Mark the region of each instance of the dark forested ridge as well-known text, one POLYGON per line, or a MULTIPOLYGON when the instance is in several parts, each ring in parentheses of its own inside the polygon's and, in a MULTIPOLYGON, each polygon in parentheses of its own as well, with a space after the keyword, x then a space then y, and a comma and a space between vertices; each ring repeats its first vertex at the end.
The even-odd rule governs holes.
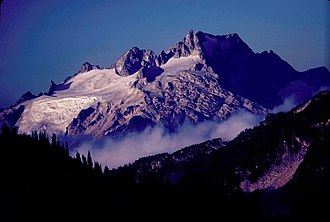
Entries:
POLYGON ((30 219, 40 219, 44 221, 75 221, 79 219, 94 218, 98 218, 98 214, 93 214, 99 211, 115 211, 117 207, 117 203, 115 204, 116 197, 110 197, 110 192, 107 192, 108 188, 106 181, 102 175, 101 169, 98 163, 93 163, 89 154, 87 158, 78 154, 75 159, 69 156, 67 147, 59 142, 54 135, 50 140, 44 133, 29 136, 16 134, 15 130, 4 127, 0 136, 0 173, 1 177, 0 192, 0 209, 1 221, 26 221, 30 219), (104 205, 105 201, 108 205, 104 205))
POLYGON ((104 169, 98 163, 93 161, 90 155, 84 156, 77 153, 75 157, 69 157, 67 146, 59 142, 55 136, 49 138, 43 133, 35 133, 31 136, 16 134, 15 130, 4 127, 0 136, 0 221, 26 221, 30 220, 57 221, 101 220, 108 221, 216 221, 227 218, 231 220, 242 219, 257 221, 276 221, 305 219, 309 217, 316 219, 323 216, 330 218, 327 214, 330 184, 330 139, 329 135, 330 119, 330 92, 320 92, 310 102, 301 105, 289 112, 270 115, 257 127, 244 131, 235 139, 225 144, 221 140, 217 139, 185 148, 172 154, 160 154, 140 159, 132 164, 114 170, 104 169), (268 176, 273 168, 278 172, 292 165, 289 161, 295 162, 303 150, 307 150, 302 161, 289 182, 275 189, 271 189, 273 178, 268 176), (241 186, 244 180, 249 182, 250 186, 241 186), (267 184, 271 188, 264 188, 267 184), (264 178, 261 183, 259 178, 264 178))

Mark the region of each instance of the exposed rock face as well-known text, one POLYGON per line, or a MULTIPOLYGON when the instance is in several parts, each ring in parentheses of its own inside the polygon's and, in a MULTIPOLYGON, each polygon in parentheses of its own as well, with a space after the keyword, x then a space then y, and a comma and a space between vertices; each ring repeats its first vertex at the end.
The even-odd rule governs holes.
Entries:
POLYGON ((49 88, 49 90, 47 94, 48 95, 52 95, 56 90, 57 86, 54 82, 54 81, 51 80, 51 84, 49 88))
POLYGON ((162 51, 155 59, 155 65, 160 66, 167 63, 172 58, 176 58, 187 57, 191 55, 198 55, 200 58, 199 64, 195 64, 190 70, 197 71, 204 71, 213 72, 219 75, 218 81, 225 89, 249 99, 267 108, 272 108, 283 103, 284 99, 288 97, 293 97, 296 103, 300 103, 309 98, 322 87, 330 87, 330 72, 324 67, 313 69, 303 72, 298 72, 289 64, 271 50, 269 52, 255 53, 236 33, 219 36, 209 34, 190 30, 183 40, 168 49, 167 52, 162 51))
POLYGON ((277 189, 282 187, 288 183, 292 178, 299 166, 303 161, 308 149, 310 145, 309 143, 297 137, 293 138, 293 139, 298 147, 295 148, 299 151, 296 153, 289 152, 294 148, 288 146, 286 142, 280 145, 283 147, 283 153, 281 153, 281 157, 272 164, 270 168, 266 170, 262 176, 258 178, 258 180, 254 182, 251 182, 247 179, 241 182, 240 186, 243 191, 248 192, 253 192, 254 190, 273 189, 277 189))
POLYGON ((157 58, 156 63, 157 66, 160 66, 166 63, 169 59, 173 57, 175 53, 171 51, 170 51, 167 53, 166 53, 163 51, 162 50, 160 54, 157 58))
POLYGON ((16 105, 17 105, 28 100, 30 100, 35 98, 38 97, 34 95, 29 91, 26 92, 26 93, 22 95, 16 103, 16 105))
POLYGON ((87 72, 93 69, 93 66, 89 63, 87 62, 83 64, 80 70, 81 73, 86 72, 87 72))
POLYGON ((201 56, 202 54, 202 49, 200 43, 199 36, 197 35, 200 35, 192 30, 191 29, 183 40, 183 42, 179 42, 168 50, 175 54, 173 56, 176 58, 183 57, 191 55, 197 55, 201 56))
MULTIPOLYGON (((179 150, 171 154, 165 153, 139 159, 130 166, 136 178, 151 173, 161 179, 169 179, 172 183, 176 183, 181 179, 185 180, 188 173, 193 179, 200 178, 213 184, 215 178, 225 175, 222 183, 229 189, 235 190, 240 189, 245 192, 252 192, 258 190, 277 191, 274 195, 284 192, 291 192, 299 182, 304 192, 309 187, 304 187, 306 183, 316 184, 321 183, 327 193, 328 176, 329 162, 329 156, 330 102, 330 91, 322 91, 309 100, 286 113, 271 114, 258 126, 243 132, 233 140, 225 143, 218 139, 214 139, 179 150), (300 180, 306 176, 317 180, 313 181, 300 180), (206 178, 211 179, 209 182, 206 178)), ((314 185, 311 189, 315 190, 314 185)))
POLYGON ((178 42, 173 46, 169 48, 167 52, 162 51, 158 57, 157 56, 157 60, 156 65, 159 66, 165 64, 169 59, 173 57, 175 58, 186 57, 190 55, 197 55, 201 57, 202 57, 203 54, 201 46, 199 40, 200 42, 198 35, 199 32, 196 33, 192 30, 190 30, 182 42, 178 42))
POLYGON ((159 66, 166 64, 172 58, 180 58, 195 55, 199 56, 200 60, 189 69, 193 71, 206 71, 218 74, 219 78, 218 80, 222 87, 251 100, 267 108, 272 108, 281 104, 288 97, 293 97, 297 104, 302 102, 310 97, 321 88, 330 87, 330 73, 325 67, 321 67, 302 72, 298 72, 289 64, 271 50, 268 52, 255 53, 236 33, 218 36, 190 30, 183 40, 168 49, 167 52, 162 51, 158 56, 150 52, 149 59, 144 59, 145 51, 134 48, 123 55, 116 64, 116 72, 123 76, 132 74, 144 67, 159 66))
POLYGON ((262 115, 268 111, 255 103, 233 94, 221 88, 217 83, 217 76, 213 76, 206 72, 194 72, 187 70, 175 70, 164 67, 149 67, 150 74, 145 71, 146 67, 136 74, 136 78, 130 87, 131 93, 124 95, 117 101, 102 101, 96 106, 94 105, 80 113, 68 127, 66 131, 70 134, 77 134, 81 133, 89 135, 99 136, 104 135, 120 135, 136 131, 140 131, 149 126, 159 124, 163 126, 171 132, 182 125, 186 120, 195 123, 207 120, 213 120, 220 121, 225 119, 234 113, 242 109, 262 115), (86 111, 89 110, 87 119, 86 111))
POLYGON ((163 69, 157 66, 153 66, 149 67, 143 67, 138 74, 138 78, 140 79, 145 77, 148 82, 151 82, 155 80, 157 76, 161 75, 164 71, 163 69))
POLYGON ((279 95, 283 98, 287 98, 287 97, 291 96, 295 99, 294 100, 299 102, 307 100, 312 97, 314 93, 320 90, 323 90, 330 89, 330 84, 329 71, 324 67, 317 67, 319 68, 310 69, 301 73, 302 75, 297 79, 291 82, 279 91, 279 95))
POLYGON ((5 124, 9 126, 10 127, 14 127, 16 123, 21 116, 24 110, 24 106, 20 105, 9 109, 5 110, 0 113, 0 128, 5 124))
POLYGON ((56 84, 52 81, 48 94, 34 99, 22 102, 25 106, 25 110, 15 124, 20 128, 21 132, 30 132, 34 130, 46 130, 51 133, 56 132, 66 132, 70 134, 83 134, 95 136, 110 135, 115 135, 141 129, 156 124, 161 124, 170 131, 178 127, 186 120, 195 123, 207 120, 221 121, 227 118, 232 114, 242 109, 258 114, 265 114, 268 110, 262 107, 271 108, 283 102, 285 97, 295 95, 297 102, 316 91, 322 86, 330 86, 330 72, 325 68, 312 69, 302 73, 297 71, 272 51, 259 53, 254 53, 242 39, 236 34, 232 34, 217 36, 201 32, 189 31, 182 41, 157 55, 152 51, 134 47, 121 56, 109 69, 103 69, 85 62, 78 73, 66 79, 60 84, 56 84))
POLYGON ((90 71, 94 69, 99 69, 101 68, 97 65, 93 65, 87 62, 85 62, 82 66, 79 72, 82 73, 90 71))
POLYGON ((135 73, 143 67, 147 67, 147 68, 155 65, 156 56, 154 52, 150 50, 140 50, 139 48, 135 47, 134 47, 127 52, 118 59, 114 66, 115 68, 116 73, 121 76, 128 76, 135 73))
POLYGON ((194 42, 199 44, 201 49, 204 62, 211 70, 219 75, 219 83, 225 88, 236 94, 240 95, 253 101, 267 108, 272 108, 282 103, 286 97, 294 97, 296 103, 300 103, 309 98, 323 86, 330 86, 330 72, 324 67, 309 70, 305 72, 298 72, 289 64, 272 51, 268 52, 257 53, 253 52, 245 42, 236 34, 231 34, 220 36, 216 36, 201 32, 197 32, 195 35, 198 40, 194 42), (307 76, 313 76, 312 78, 307 76))
POLYGON ((79 113, 77 117, 73 119, 72 123, 71 121, 71 126, 73 129, 74 127, 76 131, 75 134, 79 134, 83 133, 86 129, 88 127, 96 123, 94 122, 96 121, 87 121, 90 120, 90 119, 91 114, 95 111, 95 109, 94 107, 90 107, 86 109, 82 109, 79 113), (85 125, 85 123, 90 123, 87 125, 85 125))
POLYGON ((244 135, 245 137, 242 143, 246 145, 252 140, 258 141, 249 152, 251 152, 240 165, 237 169, 237 173, 241 174, 242 180, 240 184, 241 189, 246 192, 252 192, 255 190, 262 190, 266 189, 271 190, 280 188, 284 186, 293 178, 299 174, 298 168, 309 158, 309 162, 311 157, 305 156, 311 153, 315 153, 315 149, 319 149, 317 141, 324 141, 328 136, 328 132, 330 125, 329 105, 330 99, 330 91, 322 91, 309 100, 285 114, 280 114, 267 117, 265 121, 258 127, 263 129, 261 130, 256 129, 256 134, 251 133, 244 135), (262 135, 270 136, 272 132, 272 138, 268 141, 264 139, 262 135), (252 155, 256 157, 251 159, 252 155), (261 147, 258 143, 262 143, 261 147))

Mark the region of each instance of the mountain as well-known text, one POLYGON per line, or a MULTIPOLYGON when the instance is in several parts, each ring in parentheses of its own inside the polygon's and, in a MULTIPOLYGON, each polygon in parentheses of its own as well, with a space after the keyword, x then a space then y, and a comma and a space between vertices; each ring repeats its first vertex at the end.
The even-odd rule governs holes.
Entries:
POLYGON ((246 130, 231 141, 224 143, 217 139, 188 147, 171 154, 166 153, 148 157, 141 158, 130 165, 126 166, 134 178, 142 183, 148 178, 153 178, 154 181, 166 181, 175 184, 183 191, 188 190, 186 195, 194 195, 193 201, 189 207, 202 211, 199 207, 194 207, 196 198, 201 195, 199 200, 208 206, 204 209, 210 212, 208 208, 213 208, 206 202, 215 199, 221 200, 219 196, 212 198, 219 192, 226 195, 221 197, 227 200, 226 204, 233 204, 229 209, 235 212, 241 206, 245 207, 246 218, 249 214, 262 216, 257 221, 268 221, 288 219, 302 219, 307 217, 320 218, 327 213, 327 207, 322 203, 329 199, 330 171, 330 136, 330 91, 323 91, 315 95, 312 99, 301 104, 287 113, 270 114, 259 126, 246 130), (242 200, 245 204, 239 205, 242 200))
POLYGON ((322 91, 316 95, 310 100, 298 106, 287 113, 270 114, 255 128, 245 130, 233 140, 226 143, 222 142, 220 138, 187 147, 171 154, 160 154, 150 157, 144 157, 132 164, 137 169, 137 175, 145 172, 156 172, 161 171, 164 177, 175 174, 175 170, 179 164, 182 175, 183 166, 196 158, 200 158, 200 169, 205 168, 219 167, 217 166, 208 166, 208 162, 214 161, 222 167, 230 162, 235 168, 235 174, 239 175, 241 182, 236 185, 246 192, 253 192, 254 190, 277 189, 286 185, 293 177, 309 152, 313 152, 310 147, 319 140, 324 140, 330 127, 330 91, 322 91), (166 168, 165 172, 162 168, 166 168))
POLYGON ((236 34, 231 34, 216 36, 206 33, 189 31, 184 40, 157 55, 151 50, 145 50, 134 47, 125 53, 109 68, 103 68, 86 62, 78 73, 65 79, 60 85, 52 82, 48 94, 25 100, 15 106, 0 113, 0 122, 17 126, 20 133, 29 133, 46 129, 48 133, 65 133, 73 135, 81 134, 96 137, 106 135, 119 136, 134 132, 141 131, 150 126, 161 125, 170 132, 175 131, 185 122, 197 123, 210 120, 221 121, 230 117, 233 113, 244 110, 257 114, 264 115, 273 107, 282 103, 287 96, 295 96, 296 102, 300 102, 309 97, 322 86, 330 87, 330 73, 326 68, 322 67, 302 72, 298 72, 272 51, 259 53, 254 53, 242 39, 236 34))
POLYGON ((220 139, 216 139, 182 149, 172 154, 163 154, 142 158, 133 163, 111 170, 101 167, 99 163, 93 161, 89 153, 87 157, 76 152, 75 158, 68 155, 68 149, 53 136, 50 141, 46 133, 34 133, 30 136, 17 134, 15 129, 3 128, 0 134, 0 171, 2 178, 0 185, 0 205, 1 219, 5 221, 19 221, 31 219, 54 221, 108 220, 121 221, 141 220, 146 221, 210 221, 215 218, 229 218, 235 220, 268 221, 303 221, 307 219, 319 220, 328 218, 328 207, 330 179, 330 91, 323 91, 314 96, 311 100, 301 104, 287 113, 270 114, 259 126, 246 130, 233 140, 225 143, 220 139))
POLYGON ((301 72, 296 71, 293 67, 271 50, 270 52, 264 51, 260 53, 256 53, 236 34, 231 34, 220 36, 216 36, 201 32, 194 33, 190 31, 184 40, 182 47, 180 42, 172 51, 180 52, 186 49, 187 53, 198 54, 203 58, 203 67, 213 71, 219 75, 219 85, 237 95, 242 96, 263 106, 271 109, 275 106, 282 104, 284 99, 292 95, 297 103, 307 100, 323 86, 330 87, 330 73, 325 67, 321 67, 301 72))

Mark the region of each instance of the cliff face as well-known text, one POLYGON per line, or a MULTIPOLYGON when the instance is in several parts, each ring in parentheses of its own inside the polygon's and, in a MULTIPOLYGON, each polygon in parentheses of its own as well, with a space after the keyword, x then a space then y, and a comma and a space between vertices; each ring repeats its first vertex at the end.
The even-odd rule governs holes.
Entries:
POLYGON ((162 125, 170 132, 176 129, 186 121, 196 123, 207 120, 221 121, 226 119, 239 110, 243 110, 263 115, 269 112, 266 108, 271 108, 282 103, 285 98, 292 96, 297 104, 309 97, 323 86, 330 86, 330 73, 325 67, 318 68, 299 73, 272 51, 259 53, 253 52, 245 42, 236 34, 217 36, 201 32, 189 31, 182 41, 157 55, 151 50, 141 49, 134 47, 125 53, 109 68, 101 68, 86 62, 78 73, 66 79, 60 84, 52 83, 48 93, 34 98, 23 98, 17 105, 1 113, 0 122, 7 122, 18 127, 20 133, 44 130, 50 133, 82 134, 94 137, 106 135, 121 135, 142 130, 149 126, 162 125), (18 117, 8 121, 6 113, 13 113, 19 106, 23 106, 23 110, 18 117))

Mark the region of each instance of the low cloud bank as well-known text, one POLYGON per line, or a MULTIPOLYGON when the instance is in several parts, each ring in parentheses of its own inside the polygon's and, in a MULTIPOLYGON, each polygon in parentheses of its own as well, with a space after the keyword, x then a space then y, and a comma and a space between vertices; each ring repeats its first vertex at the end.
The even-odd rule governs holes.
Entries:
POLYGON ((291 97, 288 97, 284 100, 282 104, 273 108, 272 111, 274 113, 283 112, 287 112, 289 111, 297 105, 297 103, 294 98, 294 96, 289 96, 291 97))
MULTIPOLYGON (((245 111, 241 111, 235 114, 234 114, 227 120, 221 123, 212 121, 195 124, 186 122, 177 132, 169 134, 167 132, 162 126, 150 127, 139 133, 129 135, 120 140, 107 137, 101 140, 94 140, 82 137, 81 140, 73 139, 76 141, 80 141, 80 145, 75 144, 76 148, 72 153, 74 156, 75 150, 85 155, 90 150, 94 160, 98 161, 103 166, 107 165, 110 168, 114 168, 133 162, 139 158, 165 152, 170 153, 190 145, 199 143, 216 138, 221 138, 225 141, 229 141, 235 138, 242 130, 258 125, 265 116, 256 115, 245 111)), ((291 111, 290 110, 297 105, 294 94, 293 96, 286 98, 282 104, 273 108, 272 112, 274 113, 291 111)), ((315 92, 317 92, 330 89, 327 87, 322 87, 315 92)))
POLYGON ((93 141, 85 142, 75 149, 79 152, 86 155, 89 149, 94 159, 104 166, 106 165, 110 168, 115 168, 134 161, 141 157, 167 152, 167 153, 171 153, 177 150, 190 145, 203 142, 210 139, 221 138, 225 141, 233 140, 237 135, 246 128, 250 128, 258 124, 263 118, 263 116, 253 114, 242 111, 232 115, 228 120, 221 123, 211 122, 204 122, 197 124, 186 123, 174 133, 168 134, 164 128, 160 126, 145 129, 143 132, 135 134, 129 135, 123 139, 118 140, 108 137, 100 141, 93 141))
POLYGON ((328 86, 322 86, 316 90, 312 91, 308 91, 303 93, 301 92, 296 94, 292 94, 292 95, 284 99, 283 103, 280 105, 273 108, 272 111, 274 113, 283 112, 287 112, 291 110, 291 109, 295 107, 300 103, 301 103, 305 102, 309 100, 315 95, 321 91, 329 91, 330 89, 330 87, 328 86))

